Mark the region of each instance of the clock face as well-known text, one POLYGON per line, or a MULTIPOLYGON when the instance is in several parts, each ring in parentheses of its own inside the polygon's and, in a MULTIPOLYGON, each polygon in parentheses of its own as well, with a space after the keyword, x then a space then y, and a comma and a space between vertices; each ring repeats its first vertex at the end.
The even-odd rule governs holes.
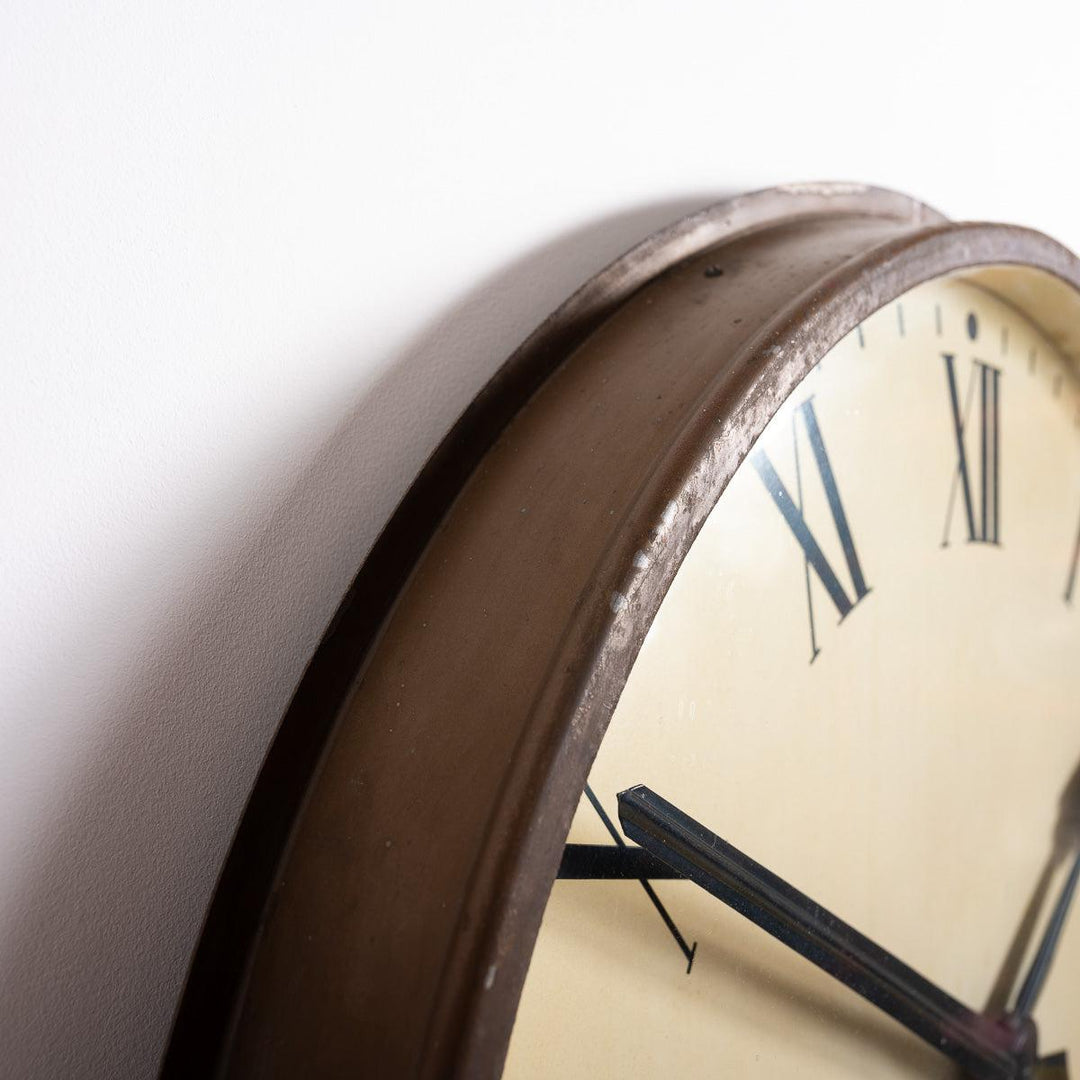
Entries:
MULTIPOLYGON (((831 350, 780 408, 728 486, 690 550, 645 640, 600 749, 569 833, 569 845, 622 845, 617 793, 642 783, 977 1011, 1011 1007, 1068 870, 1080 739, 1080 574, 1080 388, 1070 366, 1035 325, 989 292, 955 277, 924 284, 877 312, 831 350)), ((504 1074, 511 1078, 620 1076, 917 1077, 956 1075, 952 1063, 846 987, 689 880, 608 880, 599 870, 595 879, 560 877, 551 891, 517 1015, 504 1074)), ((1080 918, 1065 930, 1034 1013, 1041 1053, 1080 1047, 1080 918)))

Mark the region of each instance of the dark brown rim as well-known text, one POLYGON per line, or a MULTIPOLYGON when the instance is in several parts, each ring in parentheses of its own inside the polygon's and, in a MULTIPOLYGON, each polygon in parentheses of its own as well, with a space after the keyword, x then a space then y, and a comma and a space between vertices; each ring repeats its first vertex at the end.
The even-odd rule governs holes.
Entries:
MULTIPOLYGON (((781 402, 824 352, 873 311, 923 280, 972 267, 1018 264, 1044 271, 1076 288, 1080 280, 1075 257, 1040 234, 1003 226, 947 224, 939 215, 895 193, 849 186, 812 185, 759 193, 702 211, 645 242, 583 288, 515 353, 442 444, 394 516, 347 595, 299 688, 260 776, 225 868, 196 954, 163 1068, 165 1076, 253 1071, 255 1063, 289 1072, 303 1059, 318 1073, 319 1047, 333 1041, 335 1066, 402 1070, 393 1047, 369 1047, 348 1028, 349 1005, 335 1012, 336 1002, 356 986, 355 970, 340 977, 333 1006, 282 1025, 294 981, 282 968, 311 912, 289 894, 311 841, 297 822, 319 818, 319 796, 347 739, 339 720, 355 726, 389 626, 424 558, 431 559, 437 529, 469 512, 460 499, 482 461, 487 469, 502 437, 551 374, 602 328, 647 319, 642 305, 700 282, 702 260, 759 250, 774 260, 755 272, 765 300, 749 332, 737 333, 690 403, 666 421, 663 452, 638 469, 607 532, 591 533, 596 555, 581 599, 543 630, 553 651, 540 690, 524 695, 512 752, 483 785, 482 834, 436 936, 444 944, 428 998, 418 1002, 412 1029, 411 1075, 495 1076, 501 1064, 535 934, 572 813, 600 739, 647 628, 689 546, 737 465, 781 402), (803 270, 784 280, 785 257, 803 270), (679 283, 663 284, 672 268, 680 268, 679 283)), ((394 890, 416 867, 374 881, 374 889, 394 890)), ((382 766, 389 769, 395 750, 381 747, 382 766)), ((328 889, 312 872, 309 892, 328 889)))

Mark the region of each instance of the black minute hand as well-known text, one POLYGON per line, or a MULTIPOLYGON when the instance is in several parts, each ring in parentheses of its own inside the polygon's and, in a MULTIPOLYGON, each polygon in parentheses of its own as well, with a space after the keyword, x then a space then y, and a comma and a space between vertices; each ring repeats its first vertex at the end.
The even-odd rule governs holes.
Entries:
POLYGON ((973 1011, 823 908, 644 786, 637 786, 618 794, 619 814, 624 832, 642 847, 870 1001, 981 1080, 1016 1080, 1029 1075, 1035 1059, 1034 1026, 1026 1023, 1019 1031, 973 1011))
POLYGON ((1019 992, 1013 1015, 1025 1017, 1030 1016, 1049 971, 1051 962, 1059 941, 1080 877, 1080 851, 1075 855, 1073 863, 1029 971, 1019 992))

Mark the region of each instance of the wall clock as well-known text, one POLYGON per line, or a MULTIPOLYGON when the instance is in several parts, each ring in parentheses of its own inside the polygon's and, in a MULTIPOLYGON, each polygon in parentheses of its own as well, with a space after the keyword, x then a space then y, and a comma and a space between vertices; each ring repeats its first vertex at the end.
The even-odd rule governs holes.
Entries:
POLYGON ((1080 837, 1080 580, 1080 262, 1050 238, 1018 227, 952 223, 907 196, 848 184, 775 188, 716 205, 649 239, 571 297, 498 373, 430 462, 357 578, 305 677, 269 756, 223 872, 177 1018, 162 1075, 441 1077, 754 1076, 789 1077, 1065 1076, 1065 1052, 1080 1047, 1080 929, 1067 921, 1080 837))

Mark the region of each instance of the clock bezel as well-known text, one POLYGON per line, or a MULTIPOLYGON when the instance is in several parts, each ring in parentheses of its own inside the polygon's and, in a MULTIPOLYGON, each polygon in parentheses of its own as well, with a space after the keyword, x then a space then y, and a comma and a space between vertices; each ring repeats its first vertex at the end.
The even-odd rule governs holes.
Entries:
MULTIPOLYGON (((577 798, 641 642, 683 558, 730 477, 778 406, 825 352, 872 312, 921 282, 960 271, 1030 312, 1071 357, 1077 353, 1080 262, 1042 234, 1008 226, 952 223, 904 195, 852 185, 805 185, 766 191, 711 207, 652 237, 585 286, 537 330, 488 385, 426 466, 361 570, 305 675, 268 756, 226 863, 193 965, 163 1068, 165 1076, 243 1073, 276 1066, 282 1073, 364 1069, 379 1075, 492 1076, 501 1068, 531 950, 577 798), (501 558, 506 535, 468 537, 469 487, 480 474, 495 492, 510 459, 544 452, 582 434, 560 419, 559 394, 569 403, 569 370, 592 370, 603 333, 645 334, 659 299, 692 318, 703 278, 710 283, 704 303, 721 329, 698 364, 701 386, 661 421, 659 455, 598 465, 568 446, 560 462, 542 462, 548 513, 530 550, 565 541, 582 480, 610 482, 621 493, 609 526, 592 524, 584 538, 593 570, 576 600, 546 614, 529 638, 547 659, 543 683, 521 688, 518 709, 501 710, 499 738, 513 748, 438 797, 471 813, 397 836, 413 792, 404 787, 399 805, 360 808, 334 772, 334 757, 363 723, 362 771, 442 775, 445 755, 493 734, 497 717, 480 703, 472 715, 456 714, 457 743, 433 732, 410 747, 364 708, 379 669, 422 647, 424 606, 411 595, 423 568, 448 550, 481 560, 501 558), (351 956, 330 965, 302 944, 308 928, 324 932, 341 880, 373 860, 390 821, 401 861, 381 864, 359 901, 329 920, 331 933, 347 944, 377 923, 378 933, 409 937, 398 970, 351 956), (544 446, 513 439, 537 409, 545 410, 544 446), (723 288, 737 280, 755 301, 753 314, 738 316, 723 288), (415 962, 429 945, 441 952, 416 990, 415 962), (296 984, 321 988, 312 1007, 295 1007, 296 984), (387 1039, 362 1035, 389 1021, 398 1025, 387 1039), (320 812, 335 834, 304 822, 320 812), (434 875, 444 892, 420 898, 434 875), (420 912, 392 899, 414 896, 420 912), (460 853, 476 849, 467 871, 460 853), (456 549, 446 537, 464 528, 456 549)), ((591 439, 625 438, 654 420, 651 395, 682 375, 614 366, 604 388, 591 439)), ((515 588, 505 580, 485 599, 507 626, 523 593, 543 588, 543 568, 523 558, 515 588)), ((477 682, 476 662, 471 670, 428 672, 421 712, 431 720, 452 679, 477 682)), ((475 608, 459 612, 465 634, 480 616, 475 608)), ((497 628, 486 639, 497 656, 497 628)), ((519 502, 512 487, 498 497, 519 502)))

